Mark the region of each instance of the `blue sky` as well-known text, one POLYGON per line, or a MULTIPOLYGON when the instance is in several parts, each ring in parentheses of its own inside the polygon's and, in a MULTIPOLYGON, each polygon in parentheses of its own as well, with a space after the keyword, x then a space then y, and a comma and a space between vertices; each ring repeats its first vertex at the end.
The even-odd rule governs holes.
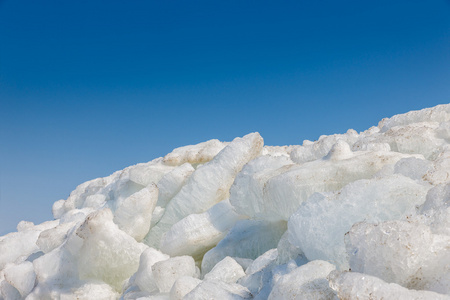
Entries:
POLYGON ((0 0, 0 235, 15 230, 16 224, 23 219, 38 223, 51 219, 51 206, 54 201, 65 198, 79 184, 87 180, 108 175, 127 166, 165 155, 174 148, 215 138, 226 141, 258 130, 269 145, 301 144, 304 139, 316 140, 322 134, 344 133, 349 127, 362 132, 384 117, 450 102, 450 1, 298 1, 43 1, 0 0))

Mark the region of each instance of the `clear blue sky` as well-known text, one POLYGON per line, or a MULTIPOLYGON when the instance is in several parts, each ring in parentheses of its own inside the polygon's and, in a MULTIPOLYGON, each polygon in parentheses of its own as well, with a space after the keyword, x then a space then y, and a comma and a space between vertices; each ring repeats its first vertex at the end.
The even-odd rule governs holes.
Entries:
POLYGON ((16 224, 23 219, 38 223, 51 218, 51 206, 54 201, 64 198, 80 183, 98 177, 102 177, 130 165, 165 155, 176 147, 216 138, 227 141, 250 132, 259 131, 268 145, 301 144, 304 139, 316 140, 321 134, 343 133, 350 127, 362 132, 384 117, 450 102, 450 2, 433 0, 327 1, 97 1, 43 1, 0 0, 0 234, 15 230, 16 224))

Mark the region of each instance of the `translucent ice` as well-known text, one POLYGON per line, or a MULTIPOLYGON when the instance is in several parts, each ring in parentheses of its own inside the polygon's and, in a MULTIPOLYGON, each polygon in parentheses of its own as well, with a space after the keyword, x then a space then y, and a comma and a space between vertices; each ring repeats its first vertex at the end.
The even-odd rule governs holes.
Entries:
POLYGON ((40 231, 31 230, 7 234, 0 242, 0 269, 3 269, 7 263, 19 262, 26 259, 26 257, 39 250, 36 244, 40 231))
POLYGON ((247 162, 259 155, 263 146, 263 140, 258 133, 253 133, 247 135, 242 138, 236 138, 209 162, 196 170, 189 178, 187 182, 181 189, 179 193, 170 201, 160 222, 153 227, 146 239, 147 244, 159 247, 160 240, 163 233, 170 229, 171 226, 183 218, 193 213, 201 213, 205 211, 215 204, 225 199, 229 196, 229 191, 234 179, 237 174, 247 162))
POLYGON ((269 179, 265 185, 265 189, 264 198, 260 200, 265 202, 265 207, 269 207, 273 217, 287 221, 292 214, 296 211, 299 205, 315 192, 329 192, 339 190, 347 184, 360 179, 369 179, 377 172, 381 170, 383 166, 395 163, 402 158, 409 157, 403 154, 392 152, 369 152, 361 151, 350 153, 348 147, 343 142, 336 144, 335 149, 331 150, 329 154, 326 158, 291 167, 283 173, 269 179))
POLYGON ((322 158, 328 154, 332 148, 339 140, 345 142, 350 145, 353 145, 358 138, 357 132, 351 129, 345 134, 338 134, 327 136, 321 136, 318 141, 314 142, 308 141, 304 141, 302 146, 298 146, 293 149, 290 156, 293 161, 299 164, 316 160, 322 158))
POLYGON ((429 227, 413 219, 403 221, 391 221, 375 224, 363 222, 355 224, 347 235, 346 243, 349 260, 352 271, 363 273, 378 277, 387 282, 394 282, 407 288, 420 290, 425 289, 450 294, 450 282, 444 280, 450 278, 450 236, 445 235, 433 234, 429 227))
POLYGON ((219 242, 217 246, 208 251, 203 258, 202 265, 202 270, 203 274, 208 273, 216 264, 227 256, 234 258, 247 258, 254 259, 270 249, 276 248, 277 245, 282 235, 286 230, 286 223, 282 221, 275 223, 264 221, 242 220, 237 223, 223 240, 219 242))
POLYGON ((4 271, 4 275, 7 282, 16 288, 22 297, 26 297, 31 291, 35 287, 36 275, 34 271, 33 264, 30 262, 26 261, 20 264, 8 266, 4 271))
POLYGON ((217 280, 222 281, 226 283, 235 283, 242 277, 246 275, 241 265, 236 262, 233 258, 229 257, 225 257, 225 258, 215 265, 213 269, 209 273, 204 276, 205 280, 217 280))
POLYGON ((176 168, 164 175, 158 183, 159 195, 157 205, 161 207, 165 207, 170 200, 178 193, 189 177, 195 170, 190 163, 185 163, 180 166, 176 168))
POLYGON ((244 287, 238 284, 231 284, 220 281, 210 280, 206 280, 201 283, 182 299, 188 300, 203 299, 217 299, 232 300, 245 299, 251 299, 252 297, 251 293, 244 287))
POLYGON ((207 211, 201 214, 192 214, 184 218, 172 226, 170 230, 163 235, 160 248, 164 252, 172 256, 189 255, 198 260, 202 257, 204 253, 216 245, 219 241, 223 239, 229 230, 240 218, 226 199, 213 206, 207 211))
POLYGON ((89 215, 84 223, 81 225, 76 234, 84 241, 78 253, 78 266, 81 279, 94 279, 101 280, 120 290, 124 280, 131 276, 138 268, 140 255, 147 247, 143 244, 137 242, 131 237, 117 227, 113 222, 113 217, 112 212, 108 209, 103 209, 89 215))
POLYGON ((294 299, 299 295, 303 299, 319 300, 320 299, 336 299, 333 291, 329 286, 327 278, 328 274, 335 269, 335 266, 325 261, 315 260, 317 261, 312 261, 305 265, 301 266, 278 279, 271 292, 268 299, 271 300, 294 299))
POLYGON ((280 219, 275 217, 271 209, 271 203, 264 200, 264 194, 268 192, 265 188, 267 181, 271 178, 287 171, 294 163, 286 156, 277 156, 265 155, 257 158, 248 163, 238 175, 230 190, 230 201, 238 213, 254 218, 273 220, 278 220, 280 219))
POLYGON ((189 276, 193 277, 196 273, 195 263, 193 258, 189 256, 180 256, 176 257, 172 257, 167 260, 157 262, 152 266, 152 270, 156 285, 158 286, 160 292, 165 293, 170 292, 172 286, 177 279, 183 276, 189 276))
POLYGON ((153 183, 148 186, 122 200, 118 201, 114 216, 114 222, 118 224, 119 228, 140 242, 146 235, 150 228, 152 214, 158 199, 158 187, 153 183))
POLYGON ((291 216, 288 224, 291 243, 300 248, 309 260, 321 259, 330 261, 345 270, 348 266, 344 243, 344 234, 351 228, 354 223, 366 220, 371 221, 380 221, 396 219, 408 213, 414 212, 415 206, 424 202, 428 187, 401 175, 393 175, 387 177, 356 181, 333 193, 322 194, 316 193, 300 206, 296 213, 291 216))
POLYGON ((167 154, 164 158, 164 162, 169 165, 180 165, 187 162, 194 164, 205 163, 209 161, 215 157, 227 144, 214 139, 195 145, 186 146, 174 149, 171 153, 167 154))
POLYGON ((183 277, 178 278, 174 283, 170 291, 170 299, 173 300, 179 300, 183 299, 184 296, 190 292, 198 285, 202 282, 200 279, 195 278, 187 276, 183 276, 183 277))
POLYGON ((411 290, 394 283, 387 283, 376 277, 354 272, 343 272, 333 271, 328 277, 330 281, 330 287, 335 291, 340 299, 369 299, 378 300, 387 299, 410 300, 446 300, 450 299, 450 296, 439 294, 434 292, 426 291, 411 290))
POLYGON ((150 293, 154 292, 158 290, 153 274, 152 267, 157 262, 166 260, 170 258, 168 255, 164 254, 157 250, 152 248, 148 248, 141 254, 140 258, 139 267, 135 275, 134 283, 139 287, 141 291, 145 291, 150 293))
POLYGON ((259 133, 252 133, 228 143, 215 140, 175 149, 164 157, 131 166, 107 176, 82 183, 64 200, 55 201, 52 210, 55 220, 36 225, 25 221, 19 223, 16 232, 0 237, 0 300, 81 299, 165 300, 182 299, 430 299, 450 299, 450 104, 394 116, 360 133, 350 129, 345 133, 319 137, 317 141, 305 140, 301 146, 265 146, 259 133))

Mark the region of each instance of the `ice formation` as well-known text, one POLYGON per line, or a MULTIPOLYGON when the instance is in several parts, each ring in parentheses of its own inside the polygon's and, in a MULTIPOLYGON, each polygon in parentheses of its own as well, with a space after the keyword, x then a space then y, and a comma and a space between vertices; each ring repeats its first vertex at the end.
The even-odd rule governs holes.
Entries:
POLYGON ((346 133, 320 137, 317 141, 304 141, 302 146, 264 147, 262 137, 256 132, 226 143, 215 140, 175 149, 164 157, 126 168, 107 177, 86 182, 77 187, 66 200, 56 201, 53 206, 54 220, 37 225, 24 221, 19 223, 16 232, 0 237, 0 299, 141 299, 450 299, 450 104, 394 116, 361 133, 351 130, 346 133))

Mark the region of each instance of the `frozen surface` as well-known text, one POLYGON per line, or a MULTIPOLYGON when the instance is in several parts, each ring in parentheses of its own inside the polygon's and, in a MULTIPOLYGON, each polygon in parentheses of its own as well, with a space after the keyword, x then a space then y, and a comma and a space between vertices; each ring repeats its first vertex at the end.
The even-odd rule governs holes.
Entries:
POLYGON ((296 213, 291 216, 289 224, 290 243, 300 248, 309 260, 321 259, 333 262, 341 269, 346 269, 348 266, 343 237, 350 229, 353 224, 364 220, 376 222, 395 219, 414 212, 415 207, 422 204, 429 187, 401 175, 391 175, 386 177, 361 180, 356 181, 347 185, 342 189, 336 192, 323 194, 317 193, 313 195, 299 207, 296 213))
POLYGON ((302 299, 335 299, 335 293, 329 286, 327 278, 328 274, 335 269, 335 266, 325 261, 314 260, 308 263, 308 264, 301 266, 278 279, 271 292, 268 299, 271 300, 294 299, 301 295, 302 299))
POLYGON ((147 247, 146 245, 136 242, 134 238, 122 231, 112 222, 113 216, 111 211, 107 208, 98 211, 89 215, 84 223, 77 229, 76 235, 82 239, 82 245, 77 253, 78 261, 79 275, 81 279, 90 279, 101 280, 120 290, 124 281, 132 275, 138 268, 140 255, 147 247))
POLYGON ((205 163, 213 159, 227 144, 214 139, 195 145, 186 146, 174 149, 173 151, 165 156, 163 160, 167 165, 180 165, 187 162, 191 164, 196 164, 205 163))
POLYGON ((187 276, 183 276, 183 277, 178 278, 173 285, 170 291, 170 299, 173 300, 179 300, 183 299, 184 296, 190 292, 199 285, 202 281, 199 279, 187 276))
POLYGON ((176 168, 164 175, 158 183, 159 195, 157 203, 157 206, 165 207, 170 200, 177 194, 186 182, 190 176, 195 170, 192 165, 188 163, 185 163, 180 166, 176 168))
POLYGON ((141 291, 145 291, 151 293, 157 291, 158 289, 156 282, 154 278, 153 272, 152 268, 154 264, 160 261, 164 261, 169 259, 171 256, 164 254, 157 250, 152 248, 148 248, 141 254, 140 258, 139 267, 135 275, 134 283, 139 287, 141 291))
POLYGON ((209 273, 205 275, 204 280, 217 280, 222 281, 226 283, 236 283, 238 279, 239 279, 246 275, 241 265, 236 262, 233 258, 229 257, 225 257, 225 258, 215 265, 213 269, 209 273))
POLYGON ((394 282, 411 289, 426 289, 450 294, 450 288, 447 283, 450 276, 450 236, 432 233, 429 227, 415 220, 408 220, 404 221, 392 221, 375 224, 363 222, 354 225, 347 236, 347 250, 350 256, 350 266, 353 271, 364 273, 375 276, 389 282, 394 282))
POLYGON ((355 272, 343 272, 333 271, 328 277, 330 283, 330 287, 335 291, 340 299, 369 299, 378 300, 387 299, 410 300, 446 300, 450 299, 450 296, 428 291, 411 290, 394 283, 388 283, 376 277, 371 276, 355 272))
POLYGON ((211 280, 206 280, 201 283, 189 293, 183 299, 187 300, 208 299, 222 299, 226 300, 251 299, 252 297, 251 293, 244 287, 238 284, 229 284, 221 281, 211 280))
POLYGON ((0 300, 79 299, 167 300, 186 299, 450 299, 450 103, 381 120, 378 125, 359 133, 351 129, 344 133, 318 137, 317 141, 303 141, 302 145, 282 146, 264 146, 262 137, 255 132, 228 142, 214 140, 175 149, 166 156, 125 168, 106 177, 94 179, 81 184, 65 199, 57 200, 51 208, 55 219, 38 225, 24 220, 18 224, 17 231, 0 237, 0 300))
POLYGON ((229 197, 229 190, 237 174, 247 162, 259 155, 263 146, 263 140, 259 133, 253 133, 247 135, 242 138, 236 138, 221 151, 209 162, 196 169, 189 178, 186 183, 176 195, 168 204, 160 221, 152 228, 147 236, 146 241, 148 245, 159 247, 162 235, 169 230, 172 225, 191 214, 204 212, 215 204, 229 197))
POLYGON ((176 257, 170 258, 169 259, 155 263, 152 267, 153 276, 154 276, 156 284, 158 287, 160 292, 165 293, 170 292, 171 287, 177 279, 183 276, 195 276, 196 272, 195 262, 193 258, 189 256, 180 256, 176 257))
POLYGON ((150 229, 152 214, 158 200, 158 187, 153 183, 148 186, 120 201, 116 204, 116 208, 114 216, 114 222, 118 224, 119 228, 138 241, 142 241, 142 240, 150 229))
POLYGON ((170 230, 163 235, 160 248, 164 252, 173 256, 182 255, 189 255, 197 259, 201 259, 205 252, 213 247, 226 236, 227 233, 240 218, 233 208, 227 200, 223 200, 202 214, 191 214, 173 225, 170 230))
POLYGON ((204 255, 202 263, 202 270, 203 274, 207 273, 219 262, 226 257, 239 258, 254 259, 256 258, 268 250, 276 247, 279 240, 286 229, 286 223, 281 221, 282 222, 273 223, 265 221, 242 220, 235 225, 224 239, 219 242, 218 245, 210 250, 204 255))
POLYGON ((36 276, 32 262, 26 261, 17 265, 13 265, 7 266, 4 270, 4 275, 5 279, 11 286, 15 287, 22 297, 27 296, 35 286, 36 276))

